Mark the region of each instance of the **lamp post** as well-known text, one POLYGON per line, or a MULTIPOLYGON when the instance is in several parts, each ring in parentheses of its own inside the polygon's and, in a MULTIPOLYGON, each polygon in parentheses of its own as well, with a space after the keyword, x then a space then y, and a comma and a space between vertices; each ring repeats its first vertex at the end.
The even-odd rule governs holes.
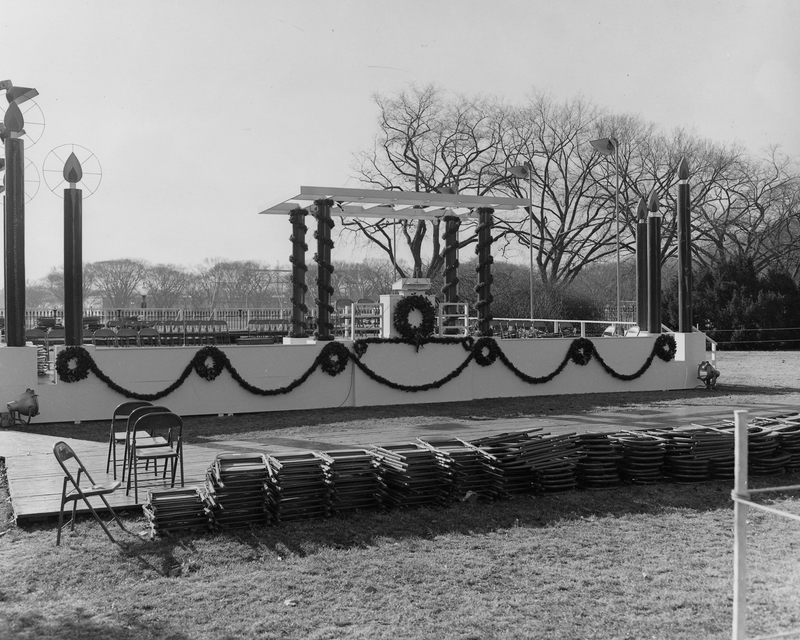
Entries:
POLYGON ((621 320, 621 296, 620 273, 620 235, 618 205, 619 201, 619 175, 618 148, 619 144, 617 138, 603 138, 590 141, 594 149, 603 155, 614 155, 615 177, 615 206, 614 211, 616 230, 616 303, 617 307, 616 320, 618 326, 621 320))
POLYGON ((523 165, 509 167, 510 174, 519 179, 527 179, 528 185, 529 213, 528 219, 529 223, 529 286, 530 308, 530 319, 533 320, 534 316, 534 268, 533 245, 533 209, 532 186, 532 164, 528 161, 523 165))

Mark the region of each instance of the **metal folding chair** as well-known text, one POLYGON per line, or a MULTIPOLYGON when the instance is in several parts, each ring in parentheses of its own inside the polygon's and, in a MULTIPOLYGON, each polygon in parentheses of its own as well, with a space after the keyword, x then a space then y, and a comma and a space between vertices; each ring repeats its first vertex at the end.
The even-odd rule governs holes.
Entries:
POLYGON ((83 500, 93 516, 101 526, 111 541, 117 543, 105 523, 90 503, 88 498, 99 497, 122 529, 127 530, 108 502, 105 496, 114 492, 121 486, 121 480, 108 484, 96 484, 88 471, 69 445, 61 440, 54 445, 53 453, 65 474, 61 496, 56 546, 59 546, 63 524, 64 506, 70 502, 73 503, 71 521, 71 530, 74 530, 77 505, 78 500, 83 500), (81 486, 82 475, 89 482, 81 486), (72 489, 68 491, 68 487, 71 483, 72 489))
POLYGON ((170 486, 174 488, 178 467, 180 467, 181 488, 184 486, 184 474, 182 440, 183 421, 179 415, 169 412, 150 412, 137 419, 129 431, 133 434, 130 444, 130 467, 127 478, 126 495, 129 495, 132 481, 134 488, 135 499, 138 504, 139 467, 143 461, 148 466, 151 460, 154 464, 154 478, 158 479, 158 460, 164 463, 162 479, 166 479, 167 463, 170 463, 171 477, 170 486), (143 432, 152 434, 148 437, 138 437, 143 432))
POLYGON ((116 444, 124 445, 127 435, 127 420, 133 410, 142 407, 149 406, 153 406, 151 402, 145 401, 128 401, 121 404, 116 407, 112 415, 109 437, 109 445, 107 461, 106 473, 108 473, 113 459, 113 475, 116 480, 117 459, 116 452, 116 444), (125 427, 125 431, 117 431, 121 422, 125 427))

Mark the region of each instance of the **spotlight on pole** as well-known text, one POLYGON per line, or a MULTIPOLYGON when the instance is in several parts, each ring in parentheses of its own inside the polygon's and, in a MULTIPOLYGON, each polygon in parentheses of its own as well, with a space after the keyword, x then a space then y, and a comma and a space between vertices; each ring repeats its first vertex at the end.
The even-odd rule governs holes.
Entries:
POLYGON ((616 318, 618 326, 621 320, 621 293, 620 260, 620 235, 618 206, 619 196, 619 173, 618 150, 619 144, 617 138, 603 138, 590 141, 593 148, 603 155, 614 155, 615 177, 615 204, 614 213, 616 229, 616 303, 617 307, 616 318))

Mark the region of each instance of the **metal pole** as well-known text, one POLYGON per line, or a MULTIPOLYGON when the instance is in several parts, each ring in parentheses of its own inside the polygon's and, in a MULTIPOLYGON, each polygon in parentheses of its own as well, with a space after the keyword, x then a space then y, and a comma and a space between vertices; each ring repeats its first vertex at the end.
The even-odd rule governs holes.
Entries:
POLYGON ((530 261, 529 280, 530 312, 530 319, 533 320, 534 316, 534 267, 533 244, 533 215, 532 178, 532 165, 529 165, 528 172, 528 191, 530 208, 529 209, 529 257, 530 261))
POLYGON ((617 326, 621 321, 621 299, 620 256, 620 246, 619 207, 619 176, 618 153, 618 141, 614 143, 615 158, 615 180, 616 184, 615 191, 615 210, 616 232, 616 292, 617 314, 617 326))
POLYGON ((748 445, 747 420, 748 412, 744 410, 735 410, 734 414, 735 420, 735 478, 733 494, 734 498, 734 567, 733 590, 733 625, 732 636, 733 640, 745 640, 746 634, 747 548, 747 520, 748 506, 739 502, 736 497, 748 499, 748 445))

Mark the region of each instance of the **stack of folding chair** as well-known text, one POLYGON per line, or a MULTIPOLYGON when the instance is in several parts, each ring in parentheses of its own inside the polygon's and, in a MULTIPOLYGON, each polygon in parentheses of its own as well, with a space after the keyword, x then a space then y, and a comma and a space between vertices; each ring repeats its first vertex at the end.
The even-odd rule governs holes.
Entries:
POLYGON ((263 454, 251 453, 224 453, 218 455, 206 474, 206 487, 212 508, 213 521, 217 527, 224 528, 242 527, 254 524, 267 524, 267 515, 265 504, 265 485, 269 475, 267 461, 263 454))
POLYGON ((610 434, 606 433, 587 433, 576 436, 583 456, 577 467, 576 472, 580 486, 589 489, 604 489, 616 486, 621 482, 619 466, 622 456, 610 434))
POLYGON ((782 474, 792 458, 792 453, 788 451, 780 451, 780 440, 777 432, 773 430, 775 423, 771 420, 768 427, 762 420, 763 425, 751 422, 748 426, 748 473, 752 475, 763 476, 782 474))
POLYGON ((379 476, 377 464, 369 451, 361 449, 326 451, 322 466, 329 480, 331 492, 331 509, 334 514, 349 512, 361 509, 374 509, 382 506, 385 495, 385 489, 379 476))
POLYGON ((533 432, 538 430, 509 433, 504 433, 475 440, 471 443, 491 456, 495 473, 500 477, 499 490, 502 497, 534 493, 534 476, 530 463, 523 458, 524 444, 533 438, 533 432))
POLYGON ((666 448, 664 439, 650 434, 626 431, 617 433, 612 436, 621 449, 622 458, 619 464, 620 474, 625 481, 637 484, 652 484, 663 480, 662 468, 665 460, 666 448))
POLYGON ((266 504, 267 511, 272 522, 279 523, 314 518, 329 517, 331 513, 330 496, 330 486, 327 475, 326 469, 332 462, 331 458, 316 452, 300 452, 296 453, 275 454, 266 456, 269 468, 270 476, 267 483, 266 504))
POLYGON ((378 464, 382 479, 386 487, 387 504, 392 507, 411 507, 436 504, 443 505, 448 501, 450 473, 439 464, 433 450, 414 443, 377 446, 373 446, 371 452, 378 464))
POLYGON ((789 453, 789 458, 784 468, 789 472, 796 472, 800 471, 800 415, 795 415, 779 418, 779 424, 772 426, 771 429, 775 434, 778 441, 781 453, 789 453))
POLYGON ((147 502, 141 506, 151 528, 151 536, 188 531, 208 531, 211 526, 211 511, 200 489, 196 488, 149 490, 147 502))
POLYGON ((472 492, 480 498, 489 500, 493 499, 498 495, 501 476, 492 463, 492 457, 480 449, 458 438, 418 438, 420 443, 433 451, 439 464, 450 474, 450 501, 462 500, 472 492))
POLYGON ((530 440, 521 442, 521 457, 529 466, 533 473, 533 486, 538 492, 553 493, 574 490, 578 485, 576 470, 583 455, 575 434, 565 434, 555 435, 548 433, 535 434, 530 440))

